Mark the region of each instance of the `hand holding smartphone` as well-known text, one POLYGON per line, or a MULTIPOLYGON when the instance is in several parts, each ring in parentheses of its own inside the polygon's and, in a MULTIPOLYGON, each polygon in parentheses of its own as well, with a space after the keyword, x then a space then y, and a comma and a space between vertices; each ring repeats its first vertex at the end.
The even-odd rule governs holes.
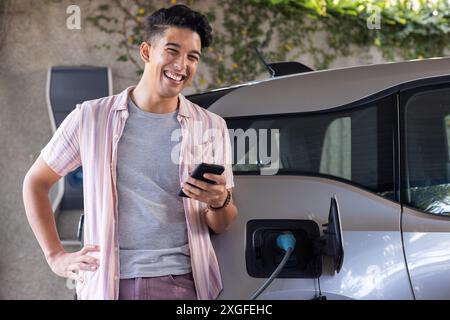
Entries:
MULTIPOLYGON (((208 183, 215 184, 215 182, 206 178, 202 177, 205 173, 209 173, 213 174, 220 175, 224 172, 224 166, 212 164, 202 163, 197 166, 193 172, 192 171, 191 177, 208 183)), ((189 197, 184 193, 182 189, 181 189, 178 194, 179 196, 184 197, 189 197)))

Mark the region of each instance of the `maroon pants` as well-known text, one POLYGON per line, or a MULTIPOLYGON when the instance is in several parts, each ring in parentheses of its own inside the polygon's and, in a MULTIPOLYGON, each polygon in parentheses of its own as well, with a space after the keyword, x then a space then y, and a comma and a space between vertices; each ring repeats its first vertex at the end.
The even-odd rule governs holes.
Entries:
POLYGON ((197 300, 196 291, 193 278, 192 273, 188 273, 181 275, 170 275, 158 277, 143 278, 123 279, 120 280, 119 295, 119 300, 174 300, 178 299, 191 300, 197 300))

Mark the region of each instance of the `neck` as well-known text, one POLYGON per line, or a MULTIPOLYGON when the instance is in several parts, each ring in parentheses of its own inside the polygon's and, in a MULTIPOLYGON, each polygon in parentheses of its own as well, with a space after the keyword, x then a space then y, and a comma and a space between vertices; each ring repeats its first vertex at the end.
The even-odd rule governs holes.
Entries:
POLYGON ((167 98, 162 97, 156 94, 150 89, 148 89, 152 87, 144 80, 144 76, 139 82, 137 86, 129 93, 133 101, 138 107, 144 111, 154 113, 170 113, 176 111, 178 104, 178 96, 167 98))

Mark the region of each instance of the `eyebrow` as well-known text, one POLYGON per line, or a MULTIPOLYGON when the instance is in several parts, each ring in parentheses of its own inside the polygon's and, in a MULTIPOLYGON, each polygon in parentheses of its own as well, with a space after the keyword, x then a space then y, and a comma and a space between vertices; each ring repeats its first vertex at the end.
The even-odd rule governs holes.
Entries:
MULTIPOLYGON (((169 42, 164 46, 173 46, 178 48, 182 48, 180 47, 182 46, 176 43, 169 42)), ((191 50, 190 53, 194 53, 198 55, 200 57, 201 57, 201 53, 199 51, 195 50, 191 50)))

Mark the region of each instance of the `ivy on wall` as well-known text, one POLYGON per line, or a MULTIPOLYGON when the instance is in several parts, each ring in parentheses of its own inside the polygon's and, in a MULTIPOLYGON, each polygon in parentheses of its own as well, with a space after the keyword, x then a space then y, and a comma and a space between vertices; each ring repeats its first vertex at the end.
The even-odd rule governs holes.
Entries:
POLYGON ((351 55, 356 48, 365 49, 376 46, 389 61, 399 57, 405 59, 435 57, 444 55, 449 48, 450 32, 450 2, 446 0, 392 0, 388 1, 368 0, 216 0, 214 5, 207 6, 199 0, 178 1, 172 0, 149 1, 145 0, 134 0, 131 6, 129 1, 121 0, 112 0, 98 6, 95 13, 87 19, 101 31, 118 35, 119 43, 111 43, 100 45, 104 48, 118 50, 117 60, 133 64, 138 74, 142 73, 142 65, 138 58, 139 46, 143 39, 144 18, 157 9, 179 3, 183 3, 203 12, 212 24, 214 31, 214 41, 212 46, 206 50, 202 60, 208 68, 207 74, 200 73, 193 84, 197 91, 230 85, 253 80, 266 71, 261 62, 257 59, 254 47, 258 49, 268 62, 298 60, 305 55, 312 57, 315 69, 325 69, 338 57, 351 55), (368 22, 378 11, 380 14, 380 29, 369 29, 368 22), (318 43, 318 39, 325 39, 325 43, 318 43))
POLYGON ((345 48, 351 45, 364 46, 376 45, 387 59, 393 59, 397 54, 406 59, 440 56, 449 48, 450 34, 450 1, 446 0, 317 0, 250 0, 255 3, 267 5, 287 16, 293 16, 307 15, 320 22, 327 33, 328 45, 342 53, 346 53, 345 48), (369 29, 367 22, 371 20, 377 10, 380 14, 380 29, 369 29))

